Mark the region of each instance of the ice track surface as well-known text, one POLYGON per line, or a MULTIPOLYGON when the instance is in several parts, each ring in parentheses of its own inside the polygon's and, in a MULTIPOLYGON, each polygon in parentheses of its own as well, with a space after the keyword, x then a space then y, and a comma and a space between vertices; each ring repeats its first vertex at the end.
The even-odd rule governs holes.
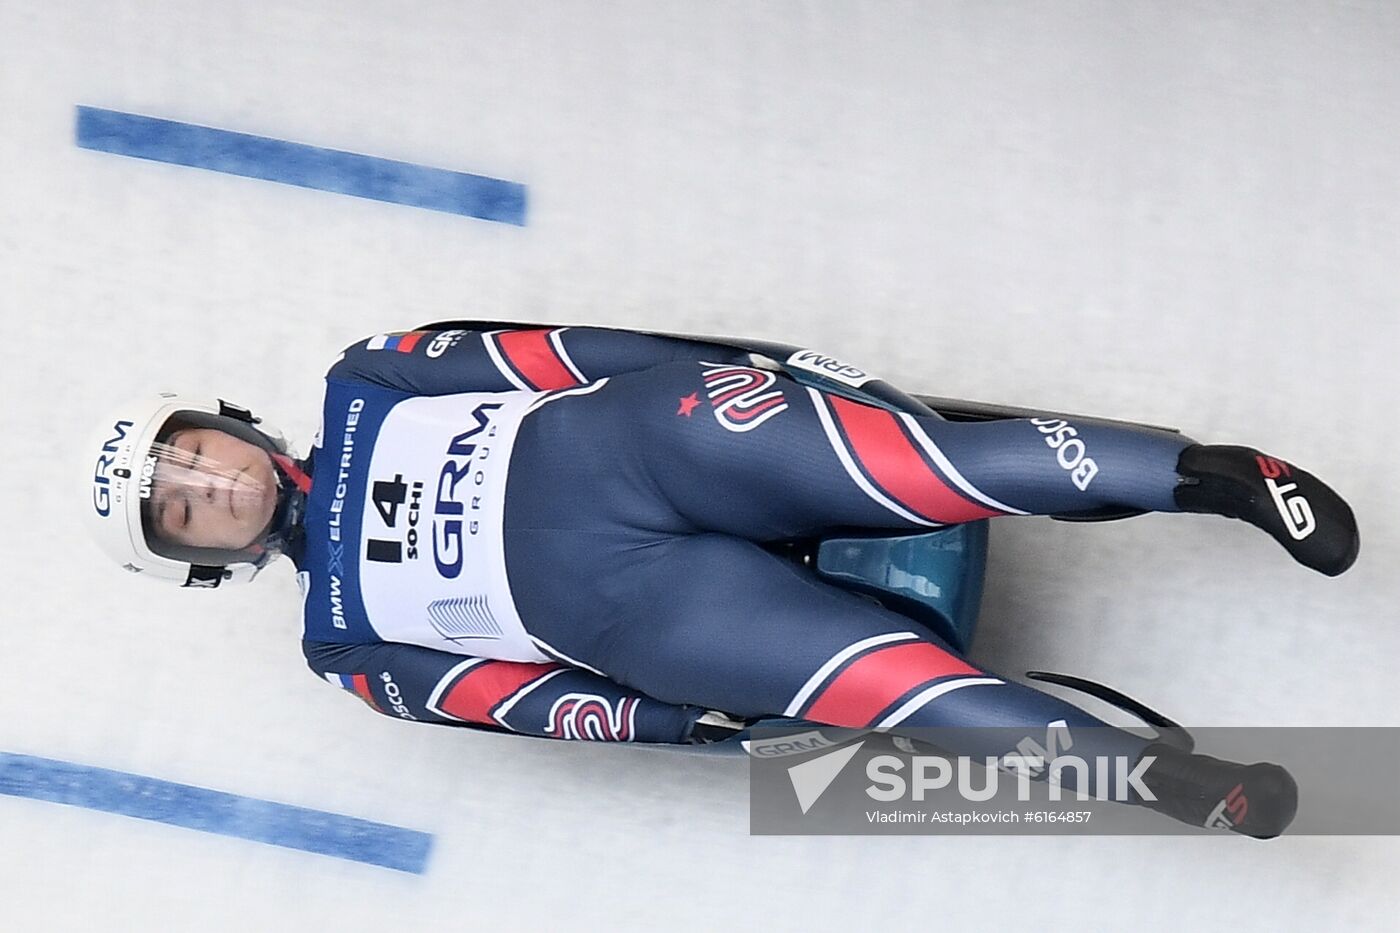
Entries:
POLYGON ((19 797, 0 796, 0 927, 7 929, 963 929, 981 926, 1242 930, 1391 928, 1400 849, 1394 839, 749 838, 742 764, 646 750, 559 744, 406 724, 377 716, 306 671, 298 649, 297 592, 286 566, 242 592, 167 592, 105 566, 79 527, 82 444, 109 399, 167 386, 227 394, 310 440, 323 368, 353 338, 454 315, 748 334, 815 345, 917 390, 1177 424, 1205 440, 1252 443, 1314 469, 1351 499, 1363 526, 1361 562, 1337 581, 1304 572, 1253 529, 1203 517, 1153 517, 1089 528, 1028 519, 997 526, 978 658, 1009 673, 1035 666, 1101 678, 1193 725, 1397 724, 1393 669, 1400 652, 1395 481, 1400 219, 1400 9, 1390 3, 602 4, 76 3, 0 4, 0 249, 3 610, 0 751, 83 763, 431 832, 437 841, 421 875, 19 797), (130 112, 515 181, 529 187, 527 222, 514 226, 78 149, 73 136, 77 105, 130 112))

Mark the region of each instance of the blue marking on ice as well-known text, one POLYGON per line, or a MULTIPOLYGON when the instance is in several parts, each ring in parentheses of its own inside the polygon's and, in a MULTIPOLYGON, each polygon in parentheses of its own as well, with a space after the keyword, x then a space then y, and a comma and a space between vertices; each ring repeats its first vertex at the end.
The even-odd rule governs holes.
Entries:
POLYGON ((398 161, 104 109, 81 106, 76 107, 76 144, 82 148, 199 168, 524 226, 526 210, 526 186, 518 183, 398 161))
POLYGON ((117 771, 19 754, 0 752, 0 793, 98 810, 366 863, 417 874, 424 873, 433 838, 431 834, 342 815, 253 798, 117 771))

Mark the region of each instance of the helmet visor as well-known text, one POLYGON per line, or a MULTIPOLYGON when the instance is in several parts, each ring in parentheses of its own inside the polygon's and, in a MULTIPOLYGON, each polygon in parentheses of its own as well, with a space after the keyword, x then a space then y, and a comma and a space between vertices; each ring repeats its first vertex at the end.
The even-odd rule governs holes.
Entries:
POLYGON ((267 449, 214 426, 173 418, 162 429, 140 464, 133 464, 146 541, 152 551, 166 557, 203 564, 225 564, 232 561, 257 559, 278 501, 279 483, 267 449))

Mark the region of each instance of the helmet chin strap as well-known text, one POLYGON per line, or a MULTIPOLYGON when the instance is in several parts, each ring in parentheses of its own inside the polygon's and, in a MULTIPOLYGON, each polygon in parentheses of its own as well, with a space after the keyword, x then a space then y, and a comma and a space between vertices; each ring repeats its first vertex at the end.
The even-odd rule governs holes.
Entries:
POLYGON ((284 552, 290 539, 297 533, 312 483, 311 478, 292 458, 274 452, 271 456, 276 466, 279 485, 279 500, 266 533, 258 543, 265 551, 284 552))
POLYGON ((302 494, 310 494, 312 483, 311 477, 304 471, 288 456, 277 453, 270 453, 271 458, 281 471, 295 486, 302 494))

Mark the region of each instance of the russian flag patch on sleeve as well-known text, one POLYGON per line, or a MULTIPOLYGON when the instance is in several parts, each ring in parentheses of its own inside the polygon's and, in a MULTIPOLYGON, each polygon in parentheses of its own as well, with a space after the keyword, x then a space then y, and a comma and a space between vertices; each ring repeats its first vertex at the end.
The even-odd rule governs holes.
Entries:
POLYGON ((383 712, 370 690, 367 676, 363 674, 343 674, 328 672, 322 676, 331 684, 352 692, 377 712, 383 712))
POLYGON ((389 350, 405 353, 411 353, 418 345, 425 336, 430 336, 432 332, 428 331, 413 331, 381 334, 371 338, 367 341, 365 349, 370 351, 389 350))

